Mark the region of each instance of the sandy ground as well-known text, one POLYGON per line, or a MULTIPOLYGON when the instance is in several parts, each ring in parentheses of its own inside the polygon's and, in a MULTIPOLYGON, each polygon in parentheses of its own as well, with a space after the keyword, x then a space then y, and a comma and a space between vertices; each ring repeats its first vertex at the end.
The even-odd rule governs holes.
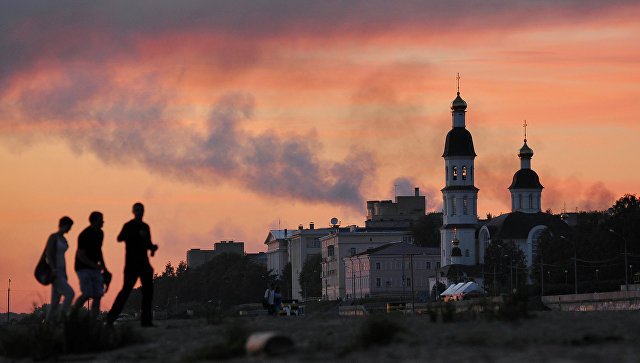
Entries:
POLYGON ((145 342, 116 350, 92 354, 60 357, 64 361, 153 361, 172 362, 198 360, 196 352, 205 347, 224 342, 229 325, 240 325, 250 332, 275 331, 292 338, 296 348, 287 353, 275 356, 260 355, 239 357, 228 360, 234 362, 285 361, 404 362, 628 362, 640 362, 640 311, 606 312, 535 312, 533 318, 514 322, 476 320, 447 323, 430 321, 427 316, 389 316, 403 328, 388 345, 376 345, 365 349, 359 342, 365 317, 343 317, 327 314, 310 315, 299 317, 246 317, 230 318, 219 324, 209 325, 203 320, 177 320, 155 321, 156 327, 144 329, 136 327, 145 342))

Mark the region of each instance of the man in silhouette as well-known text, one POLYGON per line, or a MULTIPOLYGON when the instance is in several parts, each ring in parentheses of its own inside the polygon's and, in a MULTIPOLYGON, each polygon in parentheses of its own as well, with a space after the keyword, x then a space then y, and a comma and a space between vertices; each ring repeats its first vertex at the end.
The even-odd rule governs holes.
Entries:
POLYGON ((151 257, 159 247, 151 242, 150 229, 148 225, 141 220, 144 214, 144 206, 140 203, 135 203, 133 206, 134 219, 124 224, 123 228, 117 238, 118 242, 124 241, 126 245, 126 251, 123 288, 118 294, 111 309, 108 314, 107 323, 111 324, 117 319, 123 308, 126 301, 138 278, 140 278, 142 286, 142 302, 141 325, 144 327, 152 327, 152 313, 151 309, 152 305, 153 285, 153 269, 149 262, 147 251, 151 250, 151 257))
POLYGON ((91 308, 92 315, 97 316, 100 312, 100 304, 101 298, 104 294, 103 284, 104 284, 102 273, 108 273, 103 257, 102 249, 104 234, 102 229, 104 222, 102 213, 95 211, 89 216, 90 225, 82 231, 78 237, 78 247, 75 260, 75 270, 78 276, 82 294, 76 301, 74 305, 74 311, 77 311, 89 298, 93 300, 91 308))

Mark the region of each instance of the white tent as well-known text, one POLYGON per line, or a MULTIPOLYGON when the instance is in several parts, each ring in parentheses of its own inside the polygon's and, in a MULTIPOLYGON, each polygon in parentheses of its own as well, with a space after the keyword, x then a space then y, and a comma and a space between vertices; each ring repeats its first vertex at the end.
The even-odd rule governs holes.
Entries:
POLYGON ((484 293, 484 290, 478 285, 474 282, 468 282, 464 283, 453 284, 442 293, 439 295, 444 296, 454 296, 463 294, 467 294, 473 291, 478 291, 484 293))

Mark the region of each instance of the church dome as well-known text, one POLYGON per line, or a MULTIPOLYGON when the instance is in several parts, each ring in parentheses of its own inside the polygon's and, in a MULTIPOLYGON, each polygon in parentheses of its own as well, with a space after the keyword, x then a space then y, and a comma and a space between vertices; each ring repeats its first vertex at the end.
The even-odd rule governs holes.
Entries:
POLYGON ((448 133, 446 137, 444 153, 443 153, 442 157, 455 156, 476 156, 474 148, 471 134, 466 128, 462 127, 453 127, 448 133))
POLYGON ((520 150, 519 149, 518 157, 523 158, 532 158, 533 154, 533 150, 527 145, 526 139, 525 138, 524 144, 520 150))
POLYGON ((512 184, 508 189, 542 189, 543 187, 540 183, 539 178, 536 172, 531 169, 520 169, 514 174, 512 184))
POLYGON ((452 101, 451 106, 452 111, 462 111, 466 110, 467 106, 467 104, 460 96, 460 92, 457 92, 457 97, 452 101))

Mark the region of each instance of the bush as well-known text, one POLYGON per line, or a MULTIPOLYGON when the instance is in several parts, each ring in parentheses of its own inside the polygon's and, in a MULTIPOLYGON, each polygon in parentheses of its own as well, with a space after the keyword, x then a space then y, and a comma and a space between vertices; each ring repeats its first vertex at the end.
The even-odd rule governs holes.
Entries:
POLYGON ((45 323, 37 311, 14 326, 3 328, 0 332, 0 355, 17 358, 25 358, 29 357, 38 360, 54 358, 62 354, 92 352, 113 349, 142 341, 130 326, 105 327, 101 322, 91 318, 88 312, 84 310, 66 319, 59 325, 45 323))

